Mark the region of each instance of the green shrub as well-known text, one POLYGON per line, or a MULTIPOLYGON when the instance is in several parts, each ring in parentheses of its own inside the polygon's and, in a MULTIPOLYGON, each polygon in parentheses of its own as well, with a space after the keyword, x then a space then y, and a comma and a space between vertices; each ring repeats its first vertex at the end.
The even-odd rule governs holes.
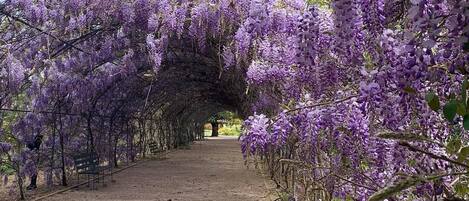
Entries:
POLYGON ((233 136, 239 136, 241 132, 241 125, 227 125, 219 129, 219 133, 220 135, 233 136))

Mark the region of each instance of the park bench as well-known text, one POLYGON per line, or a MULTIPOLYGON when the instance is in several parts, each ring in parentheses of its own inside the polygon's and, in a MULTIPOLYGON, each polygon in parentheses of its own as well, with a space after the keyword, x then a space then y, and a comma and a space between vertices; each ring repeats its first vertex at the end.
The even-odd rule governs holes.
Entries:
POLYGON ((88 184, 92 189, 93 187, 94 182, 97 178, 98 184, 100 179, 102 176, 103 185, 105 184, 104 181, 105 183, 106 170, 108 170, 112 181, 112 173, 111 166, 109 165, 100 165, 100 163, 98 155, 94 152, 86 152, 88 153, 83 153, 75 155, 73 158, 75 165, 76 170, 78 179, 78 183, 80 183, 80 175, 87 175, 88 177, 88 184), (91 180, 90 176, 92 176, 91 180), (90 184, 91 181, 91 186, 90 184))
POLYGON ((152 155, 164 158, 165 154, 163 153, 167 153, 164 151, 166 150, 160 149, 159 145, 155 142, 153 141, 148 144, 150 152, 152 155))

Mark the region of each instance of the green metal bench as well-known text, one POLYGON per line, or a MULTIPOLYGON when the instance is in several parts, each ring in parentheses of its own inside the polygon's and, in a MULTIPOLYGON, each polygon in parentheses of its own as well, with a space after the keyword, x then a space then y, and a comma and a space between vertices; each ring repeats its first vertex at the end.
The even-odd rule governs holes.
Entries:
POLYGON ((100 165, 100 163, 98 155, 94 152, 86 152, 88 153, 83 153, 75 155, 73 158, 75 165, 76 170, 78 179, 78 183, 80 183, 80 175, 87 175, 88 177, 88 186, 91 183, 90 187, 93 188, 94 180, 98 179, 98 184, 100 179, 102 176, 103 186, 105 183, 106 170, 108 170, 112 181, 112 175, 111 166, 109 165, 100 165), (90 176, 92 176, 91 180, 90 176))
POLYGON ((166 151, 160 148, 158 144, 155 142, 150 142, 148 145, 150 152, 153 156, 157 156, 157 158, 161 158, 160 159, 165 157, 166 155, 166 151))

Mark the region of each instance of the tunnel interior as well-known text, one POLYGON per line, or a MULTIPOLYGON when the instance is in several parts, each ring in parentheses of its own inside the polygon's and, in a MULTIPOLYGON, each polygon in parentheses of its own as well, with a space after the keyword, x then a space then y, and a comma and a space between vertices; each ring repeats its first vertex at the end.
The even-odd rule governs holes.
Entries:
POLYGON ((120 75, 111 77, 111 81, 103 96, 96 96, 94 108, 106 108, 106 104, 112 106, 108 112, 114 117, 135 117, 131 121, 137 121, 139 143, 144 145, 139 152, 144 156, 150 150, 145 145, 156 143, 160 149, 171 149, 204 138, 204 125, 209 118, 223 111, 230 111, 243 118, 250 114, 249 105, 252 100, 253 92, 248 92, 245 77, 245 73, 242 68, 225 68, 216 48, 208 48, 203 52, 192 46, 190 41, 182 41, 178 39, 170 43, 178 47, 167 52, 161 66, 155 71, 148 59, 149 55, 144 55, 146 59, 132 58, 136 68, 135 72, 121 76, 120 75), (100 98, 104 100, 117 101, 114 103, 100 102, 100 98), (114 97, 109 99, 103 97, 108 96, 116 96, 121 96, 121 98, 114 97))
POLYGON ((224 74, 219 67, 219 63, 209 56, 191 52, 181 52, 164 63, 164 65, 155 76, 154 80, 150 78, 149 83, 147 101, 147 108, 146 112, 154 118, 160 118, 160 122, 164 122, 165 126, 169 128, 174 128, 172 132, 181 143, 187 142, 203 136, 202 127, 210 117, 220 112, 228 110, 242 115, 247 113, 243 107, 247 101, 247 97, 245 93, 246 85, 241 72, 237 73, 224 74))
MULTIPOLYGON (((73 166, 73 153, 95 152, 107 163, 117 166, 119 162, 144 158, 152 152, 151 147, 161 150, 167 150, 187 145, 204 137, 204 125, 210 117, 222 111, 231 111, 244 118, 252 114, 251 107, 258 93, 249 87, 245 77, 250 59, 245 52, 244 57, 236 50, 235 34, 250 11, 234 0, 229 4, 226 10, 214 9, 215 4, 201 4, 190 1, 173 1, 164 8, 159 1, 103 1, 91 4, 85 3, 64 2, 63 6, 41 1, 33 1, 30 6, 22 1, 0 1, 0 66, 8 72, 8 77, 1 77, 0 87, 0 131, 7 134, 0 134, 0 141, 10 146, 24 147, 38 136, 44 136, 41 151, 50 155, 48 168, 42 170, 51 172, 59 163, 64 179, 68 168, 73 166), (205 16, 191 15, 203 7, 209 7, 205 16), (45 9, 40 17, 31 7, 45 9), (236 12, 242 20, 227 17, 236 12), (227 52, 232 55, 231 61, 225 61, 227 52), (63 13, 65 18, 53 15, 63 13)), ((24 154, 23 149, 11 149, 13 154, 24 154)), ((33 166, 36 162, 26 164, 33 166)))

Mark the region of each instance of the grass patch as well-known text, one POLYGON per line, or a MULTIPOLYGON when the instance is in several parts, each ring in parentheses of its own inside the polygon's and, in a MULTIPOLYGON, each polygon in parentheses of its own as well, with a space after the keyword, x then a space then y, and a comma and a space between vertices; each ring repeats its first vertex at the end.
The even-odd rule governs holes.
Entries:
POLYGON ((219 133, 220 135, 231 136, 239 136, 241 132, 241 125, 236 125, 236 124, 234 125, 228 125, 223 127, 219 129, 219 133))
MULTIPOLYGON (((241 130, 241 125, 225 125, 224 127, 220 128, 219 129, 219 136, 240 136, 241 130)), ((212 134, 212 130, 210 129, 204 129, 204 136, 206 137, 210 137, 212 134)))

